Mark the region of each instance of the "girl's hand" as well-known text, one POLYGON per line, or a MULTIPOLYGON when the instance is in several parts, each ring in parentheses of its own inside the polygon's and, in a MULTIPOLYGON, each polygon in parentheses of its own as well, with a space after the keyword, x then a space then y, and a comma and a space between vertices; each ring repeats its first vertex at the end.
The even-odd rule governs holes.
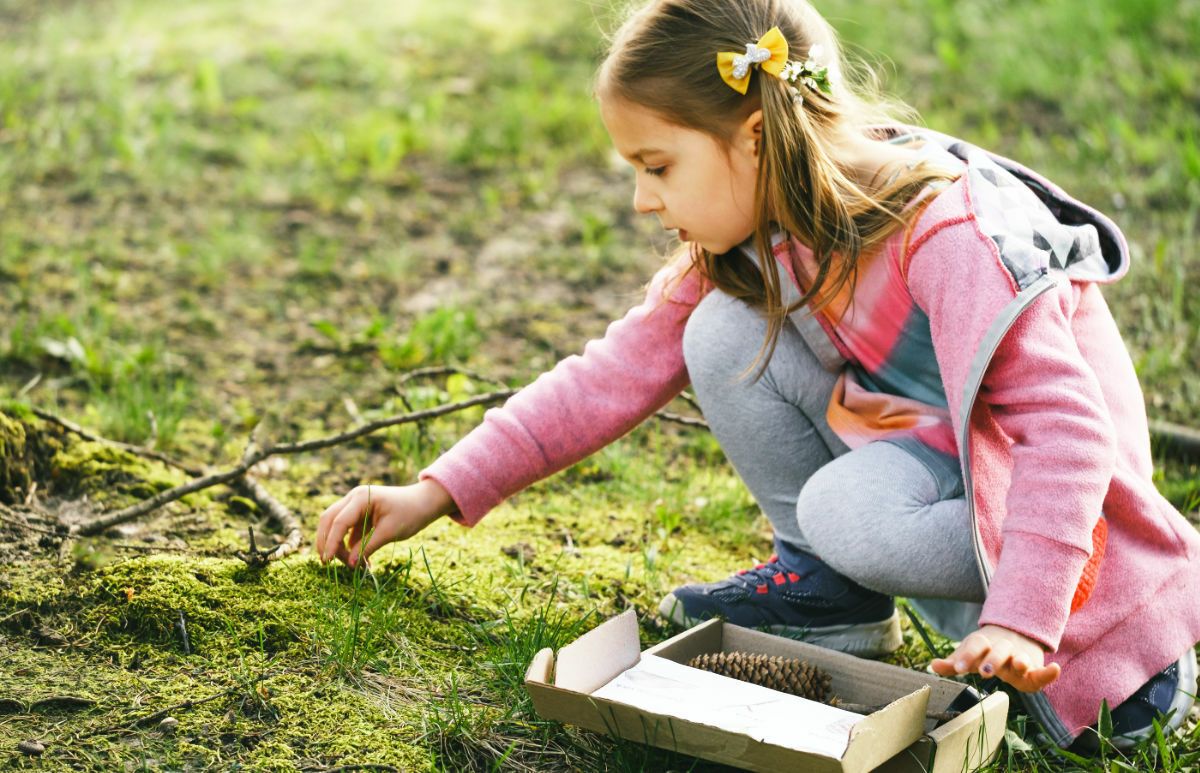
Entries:
POLYGON ((320 517, 315 540, 315 549, 323 564, 336 557, 353 568, 361 558, 367 558, 381 547, 390 542, 409 538, 455 507, 453 501, 443 487, 431 479, 409 486, 359 485, 327 508, 320 517))
POLYGON ((993 625, 985 625, 964 639, 949 657, 932 660, 932 669, 939 675, 950 676, 976 672, 986 678, 997 676, 1005 682, 1024 692, 1036 692, 1053 682, 1059 675, 1061 668, 1056 662, 1044 666, 1044 650, 1040 643, 1008 629, 993 625))

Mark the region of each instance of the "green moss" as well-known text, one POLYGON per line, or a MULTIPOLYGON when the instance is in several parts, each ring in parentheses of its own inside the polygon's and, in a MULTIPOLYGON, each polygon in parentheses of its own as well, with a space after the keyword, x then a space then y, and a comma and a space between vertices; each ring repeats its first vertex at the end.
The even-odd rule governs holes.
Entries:
POLYGON ((52 473, 55 492, 64 497, 88 496, 97 502, 106 503, 147 498, 183 482, 182 474, 162 464, 100 442, 78 441, 60 449, 53 457, 52 473))
POLYGON ((23 501, 33 481, 45 482, 53 468, 52 458, 64 444, 63 431, 56 426, 45 424, 33 416, 27 409, 22 410, 17 404, 10 404, 0 411, 0 503, 12 504, 23 501))
POLYGON ((23 563, 21 571, 3 572, 0 576, 0 618, 4 618, 6 609, 11 612, 26 607, 38 607, 55 602, 63 593, 66 587, 61 567, 50 561, 44 559, 23 563))
POLYGON ((24 424, 0 412, 0 501, 12 503, 22 499, 32 480, 31 470, 26 462, 26 436, 24 424))

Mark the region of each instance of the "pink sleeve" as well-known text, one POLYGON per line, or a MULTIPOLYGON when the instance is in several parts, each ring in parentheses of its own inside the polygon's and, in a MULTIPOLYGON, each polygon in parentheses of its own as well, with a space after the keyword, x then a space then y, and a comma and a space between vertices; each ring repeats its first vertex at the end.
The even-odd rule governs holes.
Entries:
MULTIPOLYGON (((1080 351, 1071 328, 1074 292, 1066 280, 1033 301, 1003 339, 985 374, 979 395, 999 428, 1011 439, 1012 481, 1004 501, 1000 552, 979 623, 994 624, 1022 633, 1055 651, 1064 631, 1074 593, 1092 549, 1092 537, 1116 463, 1115 433, 1097 378, 1080 351)), ((969 220, 945 228, 929 239, 909 265, 909 278, 914 297, 929 318, 939 365, 956 375, 946 383, 964 384, 970 357, 987 322, 1014 292, 992 243, 969 220)), ((959 411, 960 394, 948 395, 952 411, 959 411)))
POLYGON ((472 526, 508 496, 580 460, 625 434, 677 395, 689 383, 682 354, 683 327, 703 292, 698 274, 688 271, 664 300, 663 293, 687 266, 686 256, 662 268, 651 280, 644 301, 609 326, 603 338, 586 344, 583 354, 569 356, 510 398, 502 407, 486 411, 483 422, 418 475, 421 480, 433 478, 450 493, 460 512, 451 516, 464 525, 472 526))

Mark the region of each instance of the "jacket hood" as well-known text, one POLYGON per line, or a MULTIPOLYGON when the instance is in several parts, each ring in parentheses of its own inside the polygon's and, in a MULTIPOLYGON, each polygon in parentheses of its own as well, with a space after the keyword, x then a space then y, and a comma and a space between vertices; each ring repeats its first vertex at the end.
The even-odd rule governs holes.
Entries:
MULTIPOLYGON (((1064 273, 1069 279, 1105 283, 1116 281, 1129 270, 1130 259, 1126 240, 1116 225, 1105 215, 1071 197, 1055 184, 1016 162, 984 150, 962 140, 927 129, 905 127, 906 131, 934 144, 966 165, 966 176, 977 221, 983 233, 994 241, 1003 263, 1022 290, 1045 273, 1064 273)), ((895 134, 897 130, 889 128, 887 133, 895 134)))

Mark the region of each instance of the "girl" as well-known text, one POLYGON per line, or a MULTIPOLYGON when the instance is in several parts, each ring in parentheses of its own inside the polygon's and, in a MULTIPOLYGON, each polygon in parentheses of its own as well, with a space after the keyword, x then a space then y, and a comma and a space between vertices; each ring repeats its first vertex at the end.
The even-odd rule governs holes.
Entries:
POLYGON ((356 487, 322 514, 315 541, 320 557, 355 564, 388 542, 408 538, 443 514, 471 526, 504 498, 619 438, 691 383, 711 428, 775 529, 776 556, 721 582, 676 588, 659 609, 680 625, 716 615, 863 655, 882 655, 900 644, 893 594, 911 597, 938 628, 962 643, 932 667, 937 673, 993 675, 1022 691, 1026 707, 1056 744, 1083 749, 1104 700, 1124 745, 1147 736, 1160 713, 1180 727, 1196 690, 1195 644, 1200 636, 1200 535, 1155 491, 1143 400, 1133 368, 1097 285, 1118 279, 1129 267, 1124 237, 1109 220, 1021 166, 935 132, 888 123, 846 79, 833 31, 804 0, 656 0, 635 13, 616 34, 596 81, 602 116, 616 149, 636 170, 635 208, 678 234, 685 247, 651 280, 646 299, 587 347, 529 385, 405 487, 356 487))

